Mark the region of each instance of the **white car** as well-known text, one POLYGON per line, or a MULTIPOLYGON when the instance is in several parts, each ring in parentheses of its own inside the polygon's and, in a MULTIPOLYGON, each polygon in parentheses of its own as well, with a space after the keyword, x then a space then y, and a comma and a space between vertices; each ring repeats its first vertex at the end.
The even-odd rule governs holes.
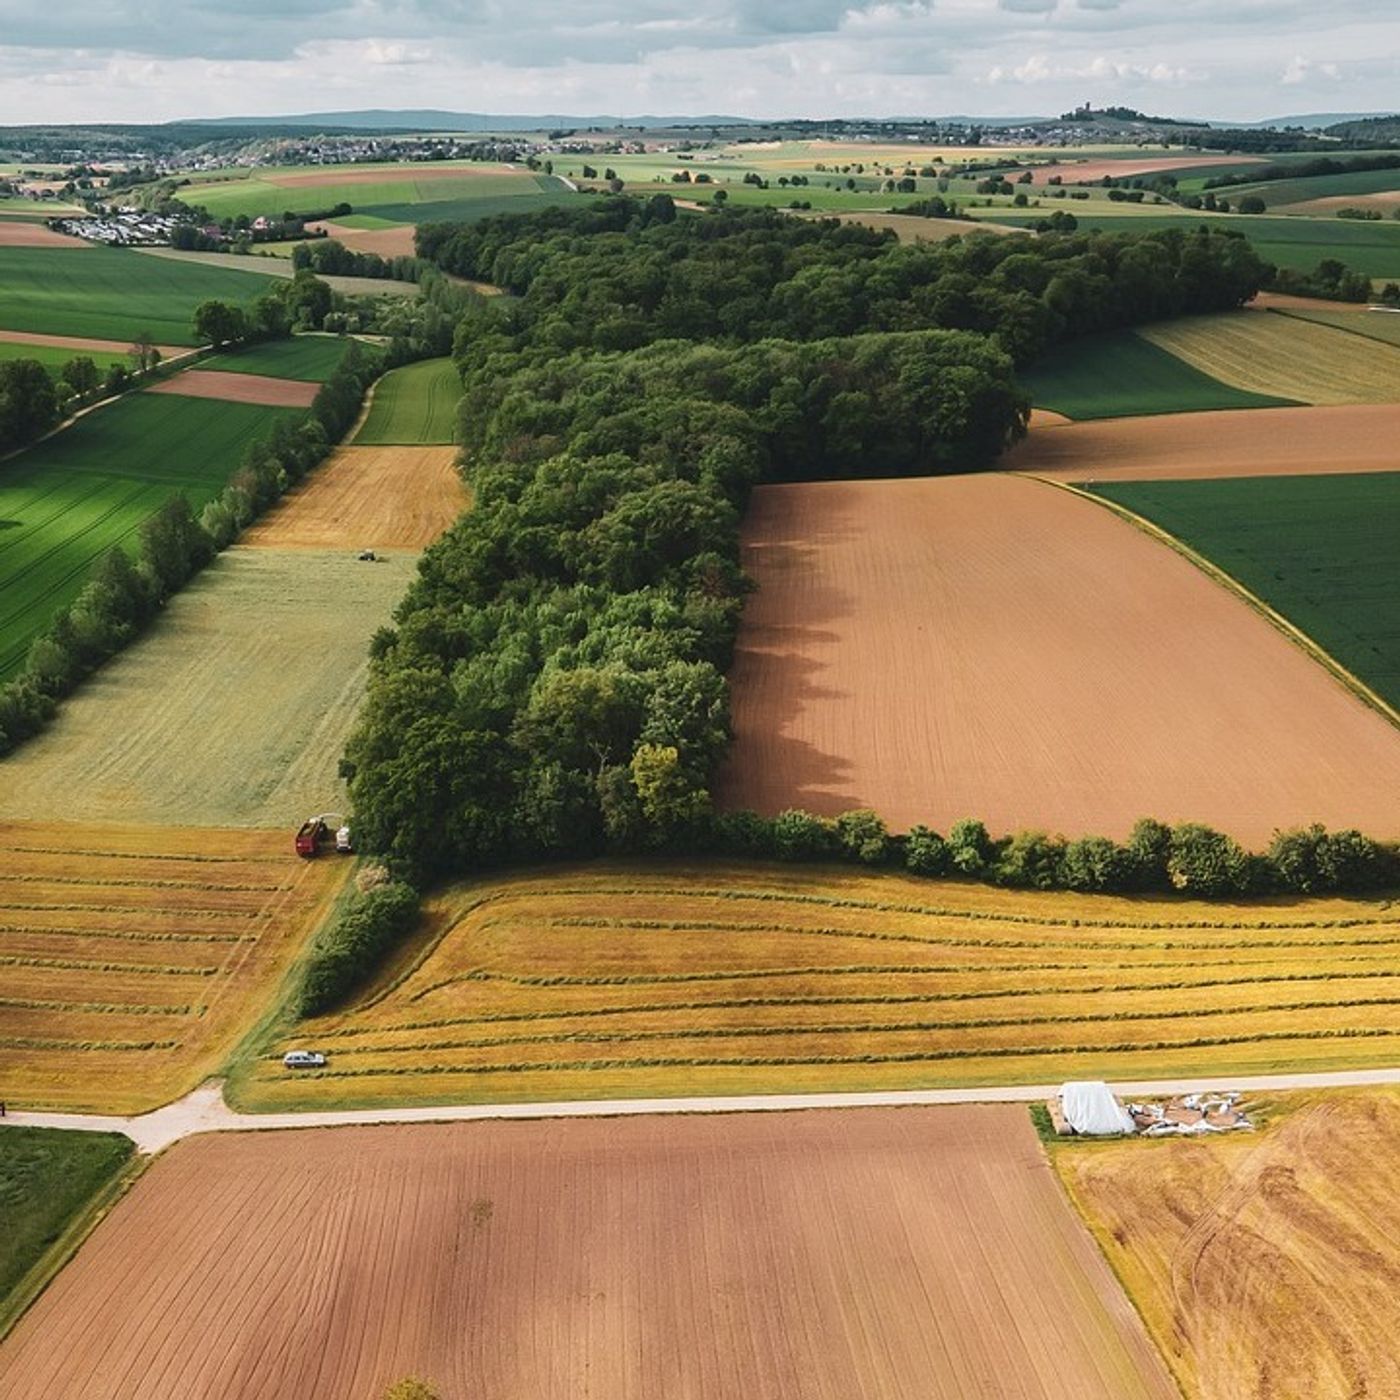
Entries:
POLYGON ((294 1050, 286 1053, 283 1058, 284 1067, 291 1069, 318 1067, 324 1067, 328 1061, 323 1053, 304 1050, 294 1050))

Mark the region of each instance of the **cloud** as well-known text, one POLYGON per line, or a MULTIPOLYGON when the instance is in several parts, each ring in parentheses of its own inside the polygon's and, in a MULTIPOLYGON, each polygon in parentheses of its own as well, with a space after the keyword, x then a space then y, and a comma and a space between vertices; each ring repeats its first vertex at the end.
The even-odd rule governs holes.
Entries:
POLYGON ((1301 85, 1314 78, 1320 78, 1333 82, 1341 81, 1341 72, 1338 64, 1333 62, 1313 62, 1300 55, 1294 55, 1289 61, 1283 71, 1280 80, 1284 85, 1291 86, 1301 85))

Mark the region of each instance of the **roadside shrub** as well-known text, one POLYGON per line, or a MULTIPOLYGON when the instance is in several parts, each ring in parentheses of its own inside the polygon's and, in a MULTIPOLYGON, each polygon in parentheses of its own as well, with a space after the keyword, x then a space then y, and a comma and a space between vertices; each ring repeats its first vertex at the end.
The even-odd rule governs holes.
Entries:
POLYGON ((313 944, 300 991, 297 1012, 303 1018, 319 1014, 340 1003, 371 974, 392 945, 404 936, 416 922, 419 905, 418 891, 404 882, 391 882, 376 886, 358 898, 337 918, 319 932, 313 944))
POLYGON ((1013 836, 997 857, 992 872, 995 882, 1006 886, 1047 890, 1060 887, 1062 882, 1061 869, 1065 846, 1063 839, 1037 831, 1023 831, 1013 836))
POLYGON ((842 814, 835 819, 835 838, 838 851, 846 858, 867 865, 878 865, 887 862, 891 853, 891 843, 885 823, 875 812, 867 809, 856 809, 842 814))
POLYGON ((831 825, 823 819, 807 812, 796 809, 789 809, 780 814, 773 822, 773 853, 781 859, 792 861, 818 860, 830 856, 835 850, 831 825))
POLYGON ((994 847, 986 827, 982 822, 974 819, 962 819, 954 824, 950 830, 947 842, 950 869, 953 873, 979 879, 985 874, 995 854, 994 847))
POLYGON ((950 852, 946 841, 933 829, 917 824, 909 830, 904 843, 904 855, 905 867, 912 873, 923 876, 937 876, 947 872, 950 861, 950 852))
POLYGON ((1246 853, 1233 839, 1201 824, 1184 823, 1172 828, 1167 860, 1167 872, 1173 888, 1188 895, 1219 896, 1242 893, 1250 886, 1250 868, 1246 853))

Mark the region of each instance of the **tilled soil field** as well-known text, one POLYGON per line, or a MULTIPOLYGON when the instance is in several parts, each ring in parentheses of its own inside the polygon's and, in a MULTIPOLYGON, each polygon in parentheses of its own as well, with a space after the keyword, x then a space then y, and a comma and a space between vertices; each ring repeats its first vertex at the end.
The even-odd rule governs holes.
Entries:
POLYGON ((1242 1400, 1246 1397, 1387 1397, 1400 1395, 1400 1363, 1393 1342, 1400 1320, 1400 1210, 1393 1187, 1400 1162, 1400 1097, 1386 1091, 1338 1093, 1291 1106, 1267 1133, 1207 1141, 1175 1140, 1056 1150, 1055 1164, 1190 1396, 1203 1400, 1242 1400))
POLYGON ((342 446, 241 537, 244 545, 281 549, 423 549, 452 524, 466 505, 466 491, 455 463, 456 449, 452 447, 342 446))
POLYGON ((344 1129, 193 1138, 159 1159, 0 1348, 0 1391, 62 1400, 186 1400, 193 1396, 312 1400, 378 1396, 400 1375, 421 1374, 444 1399, 760 1397, 764 1400, 1129 1399, 1175 1395, 1164 1365, 1053 1177, 1022 1107, 986 1107, 344 1129))
MULTIPOLYGON (((744 563, 759 585, 744 613, 732 675, 735 741, 717 787, 722 806, 772 814, 793 806, 827 814, 873 806, 898 830, 920 822, 942 829, 966 815, 981 817, 994 832, 1028 828, 1123 837, 1137 817, 1202 821, 1259 846, 1279 827, 1314 821, 1391 836, 1400 831, 1400 735, 1244 603, 1166 546, 1093 504, 1049 485, 1003 475, 760 487, 744 528, 744 563)), ((1050 427, 1041 434, 1052 439, 1079 429, 1050 427)))
POLYGON ((286 833, 5 822, 0 828, 0 1101, 34 1107, 132 1113, 156 1107, 193 1086, 232 1049, 308 932, 311 922, 345 871, 343 863, 296 861, 286 833))
POLYGON ((147 392, 171 394, 277 407, 310 407, 322 387, 319 383, 224 371, 191 369, 153 385, 147 392))
POLYGON ((1009 469, 1079 482, 1122 480, 1400 471, 1400 404, 1367 404, 1342 406, 1253 409, 1247 412, 1215 411, 1055 425, 1034 420, 1030 435, 1004 459, 1009 469))

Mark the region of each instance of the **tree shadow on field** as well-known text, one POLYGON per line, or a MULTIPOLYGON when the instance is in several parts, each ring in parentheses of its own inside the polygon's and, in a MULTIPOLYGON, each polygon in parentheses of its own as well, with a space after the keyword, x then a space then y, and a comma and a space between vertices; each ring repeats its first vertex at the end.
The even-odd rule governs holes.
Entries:
POLYGON ((746 605, 729 674, 735 739, 715 784, 716 803, 723 809, 751 808, 769 816, 790 806, 828 816, 866 804, 851 788, 852 765, 845 755, 830 750, 812 737, 841 730, 840 712, 852 702, 853 691, 838 679, 841 648, 855 612, 853 595, 833 582, 829 554, 862 536, 857 518, 837 493, 822 491, 820 511, 788 509, 802 499, 787 493, 805 488, 776 487, 758 491, 744 533, 743 565, 758 586, 746 605))

